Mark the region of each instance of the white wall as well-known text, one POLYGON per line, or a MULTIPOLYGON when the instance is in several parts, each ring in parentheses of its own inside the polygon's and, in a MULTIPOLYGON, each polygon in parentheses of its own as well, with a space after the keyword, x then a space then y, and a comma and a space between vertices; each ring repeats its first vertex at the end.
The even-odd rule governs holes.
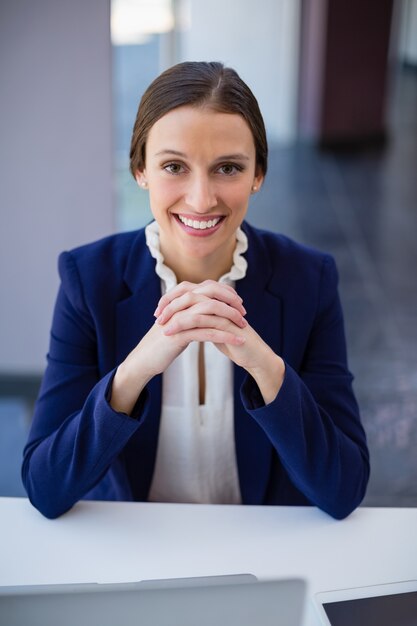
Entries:
POLYGON ((191 29, 184 32, 182 43, 182 60, 221 61, 235 69, 248 84, 257 98, 265 120, 270 141, 289 142, 296 137, 296 101, 298 85, 298 59, 300 0, 263 0, 256 2, 252 0, 190 0, 191 29))
POLYGON ((52 310, 58 284, 56 259, 59 251, 110 233, 113 229, 111 151, 110 18, 109 0, 10 0, 0 4, 0 198, 0 373, 38 373, 44 368, 52 310))
MULTIPOLYGON (((0 373, 40 373, 44 368, 52 310, 58 284, 56 260, 60 251, 107 234, 114 230, 111 148, 111 81, 110 0, 12 0, 0 3, 0 233, 0 373)), ((271 140, 290 142, 295 135, 300 0, 263 0, 259 6, 248 0, 190 0, 192 29, 184 34, 183 59, 221 60, 235 68, 252 88, 259 101, 271 140)))

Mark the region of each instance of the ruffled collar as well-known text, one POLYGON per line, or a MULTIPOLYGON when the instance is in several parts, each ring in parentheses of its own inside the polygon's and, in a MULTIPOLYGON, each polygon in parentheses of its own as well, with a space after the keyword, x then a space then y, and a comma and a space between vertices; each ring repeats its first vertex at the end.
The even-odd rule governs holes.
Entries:
MULTIPOLYGON (((177 278, 175 274, 169 267, 164 264, 164 258, 160 250, 159 225, 154 221, 145 227, 146 243, 152 256, 156 261, 155 271, 165 287, 164 292, 168 291, 177 285, 177 278)), ((248 248, 248 243, 247 236, 239 226, 236 232, 236 247, 233 256, 233 265, 229 271, 219 278, 219 282, 229 284, 245 277, 247 269, 247 261, 242 255, 248 248)))

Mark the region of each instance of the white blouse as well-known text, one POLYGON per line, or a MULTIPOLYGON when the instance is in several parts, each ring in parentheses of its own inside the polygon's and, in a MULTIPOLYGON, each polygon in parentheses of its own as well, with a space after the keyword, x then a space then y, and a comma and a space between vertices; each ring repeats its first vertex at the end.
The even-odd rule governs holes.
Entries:
MULTIPOLYGON (((220 503, 239 504, 241 500, 235 450, 234 426, 233 379, 233 363, 210 342, 204 344, 206 390, 204 406, 199 404, 199 376, 198 372, 199 344, 193 341, 173 362, 163 374, 162 395, 162 405, 156 461, 149 496, 150 501, 159 502, 220 503)), ((156 273, 160 277, 162 293, 169 291, 178 283, 173 271, 165 265, 159 243, 159 227, 155 221, 145 228, 147 244, 151 254, 156 260, 156 273)), ((239 228, 236 233, 236 246, 231 270, 218 281, 234 286, 235 282, 246 275, 247 263, 243 255, 248 246, 246 234, 239 228)))

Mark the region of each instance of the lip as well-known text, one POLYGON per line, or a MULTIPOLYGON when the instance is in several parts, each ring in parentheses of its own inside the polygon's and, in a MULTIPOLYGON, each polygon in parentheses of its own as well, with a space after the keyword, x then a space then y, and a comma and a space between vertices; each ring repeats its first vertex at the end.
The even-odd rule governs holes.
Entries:
POLYGON ((178 214, 173 214, 175 221, 180 228, 185 232, 190 235, 197 237, 207 237, 215 233, 221 226, 225 218, 225 215, 207 215, 203 217, 201 216, 183 213, 178 214), (209 221, 215 219, 219 219, 219 222, 214 226, 210 228, 202 229, 195 229, 185 224, 179 219, 179 215, 184 218, 192 220, 201 221, 209 221))

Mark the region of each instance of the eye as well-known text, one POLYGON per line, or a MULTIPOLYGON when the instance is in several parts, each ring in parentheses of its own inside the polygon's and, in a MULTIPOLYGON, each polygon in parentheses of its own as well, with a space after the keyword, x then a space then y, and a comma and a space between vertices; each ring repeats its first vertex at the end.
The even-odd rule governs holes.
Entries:
POLYGON ((184 168, 183 167, 180 163, 172 162, 163 166, 163 169, 169 173, 173 175, 179 175, 177 174, 183 173, 182 172, 184 168))
POLYGON ((242 167, 236 164, 230 163, 225 163, 218 168, 218 171, 222 174, 227 176, 231 176, 239 172, 243 169, 242 167))

